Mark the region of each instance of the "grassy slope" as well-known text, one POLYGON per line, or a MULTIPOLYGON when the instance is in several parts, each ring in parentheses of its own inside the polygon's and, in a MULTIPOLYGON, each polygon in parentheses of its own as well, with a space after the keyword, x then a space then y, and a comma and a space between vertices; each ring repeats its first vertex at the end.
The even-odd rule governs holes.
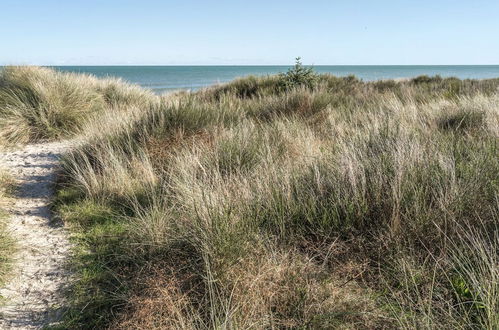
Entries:
MULTIPOLYGON (((57 72, 47 68, 19 66, 13 66, 0 69, 0 152, 4 146, 68 138, 77 135, 80 128, 88 120, 105 111, 109 113, 120 111, 118 107, 151 106, 146 102, 155 101, 151 93, 138 87, 126 84, 119 80, 112 79, 102 80, 89 76, 57 72)), ((0 169, 0 284, 8 274, 8 266, 14 243, 5 230, 6 212, 2 209, 10 198, 9 193, 12 189, 12 180, 3 169, 0 169)))
MULTIPOLYGON (((86 140, 66 158, 55 210, 72 228, 77 249, 72 265, 79 276, 71 295, 73 309, 67 314, 64 327, 169 328, 383 328, 493 328, 498 326, 498 189, 499 80, 481 81, 419 77, 410 81, 365 83, 350 77, 312 76, 311 89, 297 86, 288 77, 248 78, 198 92, 159 97, 119 84, 105 94, 99 86, 110 84, 86 77, 65 75, 85 95, 91 94, 105 103, 71 125, 61 130, 61 136, 72 135, 74 126, 86 140)), ((3 126, 4 138, 17 142, 49 137, 37 135, 39 123, 27 120, 33 133, 19 137, 3 126)), ((34 105, 17 107, 36 109, 60 109, 60 102, 48 107, 37 98, 34 105)), ((45 72, 48 78, 41 85, 58 74, 45 72)))
POLYGON ((142 105, 143 101, 147 102, 153 98, 151 93, 116 79, 99 80, 91 76, 85 75, 58 72, 47 68, 23 66, 19 67, 13 66, 0 69, 0 144, 21 144, 43 140, 53 140, 66 138, 76 135, 81 127, 91 116, 118 105, 142 105))
POLYGON ((75 263, 82 275, 73 296, 77 313, 68 316, 71 326, 100 326, 107 324, 122 328, 315 327, 414 327, 453 328, 478 326, 491 329, 497 325, 497 189, 499 169, 497 144, 498 126, 498 81, 468 81, 419 78, 409 82, 363 83, 352 78, 340 79, 323 75, 314 91, 301 88, 284 92, 277 78, 250 78, 192 94, 182 94, 163 98, 160 105, 93 123, 86 128, 87 142, 66 159, 65 189, 60 190, 57 208, 63 218, 77 230, 80 250, 75 263))

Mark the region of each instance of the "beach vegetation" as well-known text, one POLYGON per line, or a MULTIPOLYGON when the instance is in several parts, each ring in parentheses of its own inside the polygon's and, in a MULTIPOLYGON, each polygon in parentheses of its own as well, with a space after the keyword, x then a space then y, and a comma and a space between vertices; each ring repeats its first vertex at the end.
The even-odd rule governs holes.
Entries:
POLYGON ((78 144, 64 157, 52 211, 70 228, 76 246, 70 263, 76 279, 68 297, 71 306, 64 319, 63 328, 168 329, 291 328, 363 328, 496 329, 499 325, 498 247, 499 199, 499 111, 499 79, 479 80, 427 77, 396 81, 366 82, 356 78, 319 75, 298 63, 288 74, 265 77, 249 77, 198 91, 151 95, 137 88, 115 84, 112 88, 92 77, 92 83, 78 86, 89 113, 97 113, 77 122, 78 144))
POLYGON ((296 57, 294 68, 289 69, 286 73, 279 74, 279 82, 281 86, 284 90, 290 90, 294 88, 302 86, 308 88, 312 88, 316 86, 319 79, 319 75, 314 71, 313 67, 307 67, 302 64, 300 57, 296 57))
POLYGON ((0 140, 5 144, 23 144, 31 142, 55 140, 75 136, 85 121, 93 115, 97 114, 108 108, 112 108, 117 104, 134 104, 141 105, 153 99, 152 93, 115 79, 100 80, 89 75, 59 72, 49 68, 22 66, 10 66, 0 69, 0 140))
MULTIPOLYGON (((14 192, 16 185, 14 180, 10 174, 4 169, 0 168, 0 285, 3 285, 8 277, 12 261, 12 252, 14 251, 15 245, 11 236, 7 228, 8 215, 7 210, 8 206, 12 201, 12 195, 14 192)), ((0 305, 2 302, 2 298, 0 295, 0 305)))

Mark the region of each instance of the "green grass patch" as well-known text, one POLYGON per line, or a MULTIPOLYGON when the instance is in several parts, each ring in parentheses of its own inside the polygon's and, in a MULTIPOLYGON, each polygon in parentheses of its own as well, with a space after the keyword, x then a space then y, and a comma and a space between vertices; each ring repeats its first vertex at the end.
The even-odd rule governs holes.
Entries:
POLYGON ((12 255, 15 250, 15 243, 7 229, 7 222, 10 216, 6 211, 5 208, 10 201, 15 190, 15 183, 11 176, 0 168, 0 287, 4 284, 9 275, 10 269, 11 269, 12 255))
POLYGON ((82 198, 81 193, 74 189, 66 188, 58 190, 56 198, 52 207, 72 231, 71 239, 74 246, 70 264, 71 270, 75 272, 77 279, 71 289, 70 302, 71 306, 64 318, 62 325, 59 325, 55 328, 94 328, 109 321, 111 317, 111 309, 117 304, 122 303, 123 298, 121 294, 127 290, 115 272, 117 262, 121 266, 122 261, 115 257, 123 251, 122 243, 126 238, 126 226, 121 219, 118 211, 107 205, 94 201, 82 198))

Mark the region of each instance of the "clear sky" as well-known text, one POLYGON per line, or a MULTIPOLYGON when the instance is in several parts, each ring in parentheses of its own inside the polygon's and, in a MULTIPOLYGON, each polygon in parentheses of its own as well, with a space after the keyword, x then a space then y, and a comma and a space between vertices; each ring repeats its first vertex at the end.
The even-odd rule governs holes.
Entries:
POLYGON ((148 0, 0 0, 0 64, 77 65, 146 64, 154 65, 225 64, 291 64, 295 56, 301 56, 305 64, 325 64, 499 64, 499 0, 328 0, 275 0, 215 0, 168 0, 164 1, 148 0))

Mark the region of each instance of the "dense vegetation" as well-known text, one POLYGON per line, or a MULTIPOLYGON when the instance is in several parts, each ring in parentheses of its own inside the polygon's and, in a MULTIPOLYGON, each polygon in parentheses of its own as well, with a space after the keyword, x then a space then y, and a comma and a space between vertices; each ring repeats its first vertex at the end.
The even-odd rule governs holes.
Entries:
POLYGON ((129 85, 115 79, 100 80, 91 76, 79 74, 62 73, 47 68, 33 67, 7 67, 0 71, 0 144, 28 143, 43 140, 53 140, 75 136, 81 127, 91 116, 113 107, 134 104, 147 105, 141 103, 153 100, 152 94, 135 86, 129 85))
POLYGON ((374 328, 495 329, 499 324, 499 196, 499 80, 478 81, 424 76, 405 81, 362 82, 354 77, 319 75, 298 65, 286 74, 267 77, 248 77, 200 91, 156 96, 120 82, 103 82, 91 77, 64 74, 37 68, 12 68, 3 73, 0 96, 0 118, 25 118, 29 134, 21 134, 5 121, 0 121, 0 135, 10 143, 74 135, 73 127, 79 135, 79 144, 65 157, 54 211, 71 227, 76 245, 72 266, 78 277, 70 296, 72 307, 66 316, 64 327, 69 328, 262 328, 374 328), (47 80, 10 83, 10 77, 31 69, 24 79, 29 81, 40 72, 47 80), (72 94, 86 109, 66 103, 67 85, 79 90, 72 94), (30 120, 32 113, 52 113, 54 120, 30 120), (63 90, 45 94, 55 83, 52 79, 65 81, 63 90), (58 114, 84 111, 82 119, 58 114), (43 135, 48 122, 57 134, 43 135), (19 103, 3 96, 16 92, 19 103))

